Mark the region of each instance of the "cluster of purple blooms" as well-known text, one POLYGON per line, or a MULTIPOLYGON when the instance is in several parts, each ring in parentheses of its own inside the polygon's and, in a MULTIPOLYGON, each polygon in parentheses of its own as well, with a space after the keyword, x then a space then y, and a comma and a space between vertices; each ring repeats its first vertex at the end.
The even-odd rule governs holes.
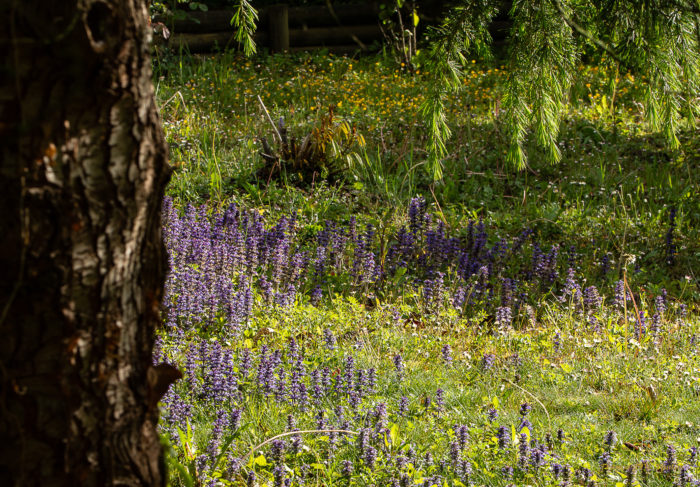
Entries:
MULTIPOLYGON (((563 462, 567 455, 561 456, 557 450, 564 444, 564 435, 561 429, 557 432, 556 444, 550 433, 546 433, 542 442, 537 438, 533 426, 528 422, 528 433, 522 432, 523 425, 531 408, 526 402, 521 407, 520 411, 522 422, 514 444, 510 433, 511 429, 505 426, 499 426, 496 435, 499 449, 509 455, 514 452, 517 459, 515 464, 502 467, 501 474, 506 481, 523 480, 534 475, 539 477, 547 466, 553 479, 562 487, 577 485, 592 487, 599 485, 594 478, 605 480, 613 473, 614 448, 618 441, 616 433, 612 430, 606 433, 603 440, 604 448, 598 458, 599 469, 597 476, 590 468, 580 467, 575 470, 569 465, 563 462)), ((666 445, 666 459, 657 470, 668 480, 673 481, 673 486, 700 486, 700 482, 694 478, 693 471, 697 463, 698 447, 688 449, 686 462, 678 469, 677 455, 675 447, 671 445, 666 445)), ((625 470, 625 486, 634 486, 639 485, 636 480, 637 470, 636 465, 629 465, 625 470)), ((649 485, 649 478, 651 474, 651 462, 645 458, 641 463, 641 473, 643 485, 649 485)), ((454 452, 454 444, 450 445, 450 452, 454 452)))
MULTIPOLYGON (((161 349, 156 350, 157 359, 182 362, 184 377, 178 384, 170 389, 163 399, 164 409, 162 427, 177 446, 182 439, 176 430, 185 431, 195 420, 194 403, 212 413, 212 427, 206 447, 197 459, 200 471, 204 476, 222 452, 221 448, 241 426, 244 414, 243 405, 251 394, 306 417, 314 417, 317 429, 356 429, 359 423, 368 429, 368 435, 378 444, 387 430, 387 404, 374 402, 378 379, 376 369, 359 367, 354 356, 344 356, 337 365, 331 358, 326 364, 311 368, 304 349, 292 338, 283 349, 273 349, 263 344, 255 353, 244 347, 238 348, 235 353, 229 348, 223 349, 219 341, 200 338, 195 342, 177 342, 166 352, 161 349), (371 409, 371 414, 363 423, 358 420, 371 409), (326 409, 329 401, 336 405, 331 413, 326 409)), ((302 446, 302 437, 295 435, 289 444, 281 439, 272 443, 270 456, 276 464, 282 464, 286 451, 299 452, 302 446)), ((240 469, 239 458, 227 457, 230 471, 234 473, 240 469)), ((342 435, 330 433, 329 452, 331 456, 338 440, 342 435)), ((373 466, 376 452, 369 448, 364 457, 368 466, 373 466)), ((296 419, 289 415, 286 429, 296 431, 296 419)), ((336 340, 327 329, 324 334, 326 342, 334 344, 336 340)), ((398 407, 406 414, 408 410, 408 398, 398 407)))
MULTIPOLYGON (((322 362, 311 360, 293 337, 280 349, 261 344, 256 348, 222 346, 226 338, 237 335, 251 315, 256 299, 282 307, 304 298, 317 305, 326 292, 380 292, 398 276, 405 276, 421 291, 427 312, 448 302, 461 311, 470 306, 491 306, 497 326, 509 326, 525 307, 531 292, 556 292, 562 302, 568 302, 591 321, 603 302, 596 286, 582 286, 573 270, 578 258, 573 248, 561 256, 557 244, 545 251, 534 241, 529 256, 525 248, 533 233, 527 229, 510 244, 503 238, 490 245, 483 221, 470 223, 464 237, 449 236, 443 222, 433 222, 423 198, 413 199, 408 210, 408 225, 397 232, 383 259, 373 226, 359 227, 354 219, 343 225, 328 222, 315 236, 305 237, 295 216, 284 217, 268 228, 259 213, 242 211, 233 205, 223 212, 208 214, 206 207, 188 207, 180 215, 169 200, 164 201, 164 233, 170 268, 166 286, 164 317, 172 339, 167 351, 157 342, 154 360, 178 362, 185 376, 165 395, 162 428, 176 446, 184 447, 181 433, 202 420, 196 416, 208 413, 211 420, 205 447, 198 449, 195 463, 202 480, 218 475, 256 485, 255 474, 244 469, 245 461, 230 452, 239 452, 235 437, 250 420, 244 407, 252 396, 295 414, 287 417, 287 431, 297 432, 302 421, 319 430, 353 430, 359 433, 356 439, 346 433, 328 432, 325 459, 342 458, 342 474, 350 478, 360 469, 385 471, 387 485, 415 485, 406 465, 431 473, 425 483, 442 485, 445 478, 458 478, 465 485, 472 485, 474 470, 469 459, 469 428, 458 424, 447 434, 449 446, 441 459, 438 453, 416 453, 413 446, 396 451, 388 440, 391 422, 417 414, 431 414, 444 419, 449 399, 441 388, 429 393, 421 404, 405 396, 389 405, 376 396, 379 378, 375 368, 361 366, 353 355, 342 355, 331 328, 322 331, 323 344, 328 353, 322 362), (205 338, 189 333, 192 329, 212 331, 205 338), (346 458, 348 448, 357 452, 353 458, 346 458)), ((518 459, 503 469, 504 478, 517 480, 547 470, 562 485, 592 485, 590 470, 573 470, 555 452, 565 441, 563 430, 539 440, 530 418, 531 405, 522 403, 517 428, 498 425, 499 411, 490 407, 484 427, 496 434, 499 453, 518 459)), ((307 464, 292 472, 284 466, 304 453, 304 436, 296 434, 271 442, 266 453, 274 486, 303 485, 307 464)), ((676 451, 670 446, 662 469, 682 485, 699 485, 692 478, 698 450, 690 450, 687 463, 679 468, 676 451)), ((656 299, 650 324, 640 318, 637 328, 657 333, 669 301, 664 290, 656 299)), ((610 470, 617 438, 613 431, 607 433, 599 462, 603 475, 610 470)), ((622 280, 616 285, 613 305, 623 311, 631 298, 622 280)), ((478 359, 484 372, 492 369, 502 361, 494 353, 486 353, 478 359)), ((404 381, 407 366, 399 353, 393 357, 394 377, 404 381)), ((451 346, 443 346, 439 357, 446 368, 457 366, 451 346)))
MULTIPOLYGON (((474 471, 470 458, 470 426, 455 423, 445 435, 446 445, 444 453, 432 452, 416 453, 414 447, 398 449, 389 438, 392 422, 405 417, 428 414, 443 419, 446 405, 444 391, 439 389, 421 405, 413 404, 406 396, 396 403, 387 404, 377 395, 378 379, 375 369, 361 367, 353 355, 344 355, 338 350, 319 363, 308 355, 303 345, 291 337, 283 348, 272 348, 263 344, 255 351, 242 347, 232 350, 222 348, 219 342, 204 339, 159 353, 166 359, 178 356, 184 363, 184 378, 165 395, 162 427, 176 446, 183 440, 176 430, 184 431, 197 422, 195 415, 210 414, 211 426, 205 446, 200 449, 195 463, 201 479, 211 479, 215 475, 233 479, 246 479, 255 486, 255 474, 245 468, 245 462, 230 452, 246 452, 246 444, 237 446, 235 436, 251 419, 245 409, 251 396, 276 403, 278 411, 288 411, 285 430, 292 433, 304 429, 357 431, 358 436, 337 432, 327 432, 326 451, 317 452, 330 462, 336 457, 342 466, 342 475, 351 477, 359 471, 367 471, 384 479, 386 485, 415 485, 411 472, 417 469, 430 474, 429 481, 458 479, 465 485, 473 485, 474 471), (193 410, 192 404, 198 404, 199 412, 193 410)), ((559 450, 566 442, 564 431, 538 436, 538 429, 530 420, 533 407, 527 402, 519 407, 519 424, 498 425, 499 412, 491 407, 477 435, 489 430, 497 439, 497 452, 506 464, 501 473, 510 482, 518 482, 532 475, 549 475, 560 485, 596 486, 592 470, 571 467, 559 450)), ((297 463, 304 457, 304 435, 292 435, 271 441, 265 453, 273 486, 302 485, 311 468, 297 463)), ((699 451, 694 447, 682 454, 686 460, 682 466, 675 448, 668 445, 666 460, 656 469, 684 486, 700 486, 693 477, 699 451)), ((604 478, 611 472, 619 441, 615 431, 607 431, 602 440, 598 476, 604 478)), ((453 365, 450 347, 443 347, 441 354, 445 367, 453 365)), ((403 373, 405 365, 400 354, 392 358, 398 373, 403 373)), ((323 332, 325 343, 337 343, 330 330, 323 332)), ((642 465, 641 476, 650 474, 642 465)))
MULTIPOLYGON (((450 235, 443 221, 434 222, 423 198, 413 198, 408 209, 408 224, 400 228, 388 243, 380 243, 372 224, 361 227, 353 217, 345 225, 327 221, 315 235, 309 236, 294 214, 282 217, 273 225, 268 225, 259 212, 243 210, 233 205, 221 212, 210 212, 206 206, 187 206, 180 214, 169 198, 164 201, 164 237, 168 252, 170 272, 166 281, 165 320, 171 327, 184 329, 213 326, 236 331, 250 316, 257 296, 267 305, 288 306, 301 299, 317 304, 327 295, 337 293, 363 295, 391 292, 391 283, 401 276, 420 293, 427 313, 448 303, 461 311, 469 308, 492 309, 498 326, 509 326, 516 318, 532 314, 525 304, 554 289, 562 302, 570 302, 590 316, 601 306, 602 299, 596 286, 582 286, 574 270, 579 258, 572 247, 562 256, 557 243, 546 250, 533 240, 533 232, 527 228, 510 243, 503 237, 490 244, 484 221, 470 221, 464 235, 450 235)), ((615 304, 624 302, 625 290, 615 288, 615 304)))
POLYGON ((675 243, 676 215, 677 211, 675 207, 671 207, 669 211, 669 224, 665 239, 666 249, 665 247, 666 255, 666 261, 669 266, 672 266, 675 262, 676 257, 677 253, 677 248, 675 243))

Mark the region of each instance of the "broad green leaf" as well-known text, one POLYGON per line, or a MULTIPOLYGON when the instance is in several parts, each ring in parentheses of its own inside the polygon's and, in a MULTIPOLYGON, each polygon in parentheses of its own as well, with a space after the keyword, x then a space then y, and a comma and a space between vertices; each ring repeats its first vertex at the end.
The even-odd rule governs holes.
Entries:
POLYGON ((390 432, 390 437, 392 441, 392 444, 395 445, 398 443, 399 432, 399 428, 398 424, 395 423, 391 425, 390 432))

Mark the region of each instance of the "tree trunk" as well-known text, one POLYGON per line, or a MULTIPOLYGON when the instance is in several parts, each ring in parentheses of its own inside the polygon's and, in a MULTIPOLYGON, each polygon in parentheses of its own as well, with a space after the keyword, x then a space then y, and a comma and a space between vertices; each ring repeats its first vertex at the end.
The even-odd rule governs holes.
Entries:
POLYGON ((0 307, 0 486, 164 485, 160 443, 156 430, 159 374, 174 378, 175 374, 163 367, 151 367, 151 355, 166 266, 160 234, 160 205, 168 173, 167 155, 153 94, 150 59, 150 34, 145 0, 0 0, 0 307))

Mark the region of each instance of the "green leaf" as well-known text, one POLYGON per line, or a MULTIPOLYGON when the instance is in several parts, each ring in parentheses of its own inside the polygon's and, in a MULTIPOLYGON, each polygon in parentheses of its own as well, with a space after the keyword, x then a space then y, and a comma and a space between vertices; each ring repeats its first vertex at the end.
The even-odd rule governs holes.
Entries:
POLYGON ((390 437, 392 441, 392 444, 395 445, 398 443, 399 433, 399 428, 398 424, 395 423, 391 425, 390 432, 390 437))
POLYGON ((414 8, 413 13, 413 23, 414 27, 418 25, 420 20, 419 16, 418 16, 416 11, 414 8))
POLYGON ((194 487, 195 482, 193 478, 188 471, 186 466, 177 461, 170 461, 170 467, 173 467, 177 470, 179 478, 184 484, 187 487, 194 487))
POLYGON ((222 458, 225 456, 229 447, 234 440, 238 435, 240 430, 229 437, 224 443, 220 449, 219 455, 217 456, 213 465, 211 468, 212 471, 215 471, 222 458))
POLYGON ((184 454, 186 459, 190 461, 195 459, 197 455, 196 447, 193 442, 193 435, 191 425, 188 419, 187 424, 186 431, 183 431, 178 425, 177 430, 179 438, 184 450, 184 454))

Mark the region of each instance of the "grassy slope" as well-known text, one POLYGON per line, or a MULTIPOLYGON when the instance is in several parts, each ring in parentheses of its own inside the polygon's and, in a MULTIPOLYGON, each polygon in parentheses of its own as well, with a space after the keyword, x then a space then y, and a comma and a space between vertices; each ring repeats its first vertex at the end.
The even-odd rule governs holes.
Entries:
MULTIPOLYGON (((453 231, 459 233, 469 219, 483 217, 492 235, 512 237, 528 226, 542 243, 576 244, 580 270, 610 295, 617 272, 627 264, 635 291, 644 290, 649 301, 665 286, 676 303, 698 303, 700 205, 698 195, 699 139, 683 135, 683 153, 672 154, 643 128, 636 99, 642 88, 640 82, 625 76, 618 84, 614 108, 610 109, 606 74, 587 67, 562 131, 563 163, 553 167, 538 163, 537 148, 531 148, 531 172, 516 173, 504 166, 504 150, 497 119, 500 71, 475 65, 464 92, 451 108, 455 130, 445 184, 432 187, 421 172, 420 79, 375 59, 309 58, 298 60, 276 57, 247 61, 227 55, 216 59, 182 60, 162 64, 158 93, 176 172, 169 191, 178 201, 224 205, 230 201, 265 212, 271 220, 295 210, 310 234, 326 219, 345 221, 351 214, 388 231, 404 220, 408 199, 421 192, 453 231), (338 116, 349 119, 367 141, 366 148, 354 148, 361 157, 348 169, 345 187, 317 184, 300 190, 277 182, 267 186, 252 176, 259 161, 255 136, 271 133, 255 96, 260 95, 273 118, 284 116, 291 130, 303 135, 332 104, 338 116), (670 268, 665 262, 669 207, 677 207, 677 260, 670 268), (608 254, 613 270, 606 281, 599 278, 601 258, 608 254)), ((307 370, 325 366, 340 372, 345 356, 355 355, 358 366, 378 370, 377 391, 365 398, 350 427, 375 427, 368 413, 380 402, 388 405, 387 428, 397 425, 395 442, 384 446, 374 471, 366 467, 353 438, 330 457, 326 435, 304 437, 305 451, 286 457, 287 477, 298 476, 303 465, 311 465, 306 485, 387 485, 401 474, 389 460, 415 448, 412 475, 417 480, 440 474, 452 485, 460 475, 437 464, 446 458, 454 424, 468 424, 471 438, 462 456, 470 460, 476 485, 557 485, 550 468, 517 470, 513 481, 501 477, 500 467, 517 464, 517 446, 501 452, 494 441, 498 426, 518 426, 520 403, 531 403, 532 436, 543 442, 545 433, 563 429, 567 440, 550 451, 554 462, 595 471, 599 485, 616 485, 629 464, 641 469, 641 459, 651 459, 654 471, 647 485, 671 485, 671 477, 660 472, 668 443, 677 446, 680 465, 700 436, 700 366, 697 357, 698 310, 681 319, 673 309, 664 320, 661 343, 635 341, 631 325, 609 307, 601 312, 602 327, 594 334, 569 307, 543 299, 538 305, 538 322, 502 332, 481 324, 483 316, 458 316, 451 310, 421 315, 420 300, 406 299, 368 309, 349 297, 337 297, 316 308, 303 304, 274 312, 258 304, 243 333, 256 356, 262 344, 283 349, 293 336, 305 349, 307 370), (619 439, 640 446, 639 452, 616 443, 611 478, 606 480, 598 463, 606 431, 615 430, 619 439), (328 326, 337 338, 334 350, 327 349, 321 337, 328 326), (342 460, 352 459, 355 476, 342 477, 342 460), (441 359, 441 349, 449 343, 454 360, 447 366, 441 359), (402 395, 411 401, 408 415, 396 414, 402 395), (401 353, 406 369, 400 381, 393 361, 401 353), (444 406, 434 405, 437 388, 445 390, 444 406), (490 424, 486 411, 495 405, 500 416, 490 424), (483 355, 495 354, 492 368, 484 369, 483 355), (423 459, 429 450, 436 462, 423 459)), ((232 445, 231 455, 238 458, 252 446, 287 429, 286 415, 293 412, 299 429, 314 428, 313 409, 302 414, 296 406, 267 399, 251 378, 241 378, 240 396, 220 408, 243 407, 243 428, 232 445)), ((217 407, 198 397, 195 402, 195 436, 201 450, 205 450, 217 407)), ((182 361, 182 336, 164 336, 172 360, 182 361)), ((335 405, 348 406, 348 398, 330 395, 318 405, 332 418, 335 405)), ((184 340, 216 339, 216 332, 189 330, 184 340)), ((273 479, 273 465, 254 465, 260 479, 273 479)), ((251 469, 234 469, 224 476, 241 483, 251 469)), ((236 360, 243 349, 236 339, 230 347, 236 360)), ((185 384, 178 391, 187 398, 185 384)))
POLYGON ((591 247, 591 255, 609 252, 616 268, 632 255, 641 258, 641 270, 652 274, 645 280, 659 283, 671 272, 674 278, 688 275, 697 280, 700 258, 700 180, 700 142, 690 131, 682 136, 683 152, 671 153, 656 136, 645 131, 641 111, 643 83, 627 75, 617 83, 614 108, 610 108, 607 73, 587 67, 573 93, 575 102, 562 127, 563 163, 554 167, 540 162, 536 146, 530 149, 532 170, 518 173, 504 166, 505 146, 495 117, 499 104, 498 82, 504 72, 474 65, 464 93, 448 108, 455 121, 451 155, 445 162, 445 184, 435 187, 435 199, 429 191, 429 181, 420 170, 424 157, 421 147, 423 129, 419 117, 422 79, 374 59, 318 58, 289 59, 277 56, 250 61, 228 55, 215 59, 183 60, 165 65, 158 87, 169 142, 173 143, 172 161, 177 169, 169 191, 183 201, 235 201, 247 206, 285 213, 295 209, 311 220, 341 219, 352 213, 371 215, 402 212, 410 198, 421 192, 429 201, 437 201, 449 225, 459 229, 466 219, 482 216, 497 233, 511 234, 529 226, 546 241, 576 242, 579 247, 591 247), (331 105, 339 118, 348 119, 367 140, 366 148, 356 150, 363 157, 348 170, 346 190, 321 187, 299 191, 275 184, 269 187, 251 176, 260 160, 256 138, 273 132, 256 99, 259 94, 273 118, 284 117, 291 132, 303 137, 331 105), (673 269, 656 267, 662 260, 670 206, 678 209, 679 264, 673 269))

